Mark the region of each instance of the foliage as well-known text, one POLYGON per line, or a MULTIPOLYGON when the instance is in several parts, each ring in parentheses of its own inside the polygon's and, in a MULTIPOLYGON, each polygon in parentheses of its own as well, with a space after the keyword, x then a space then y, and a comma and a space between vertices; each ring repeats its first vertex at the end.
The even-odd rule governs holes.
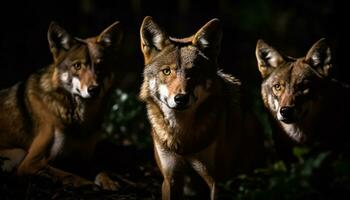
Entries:
POLYGON ((108 112, 104 123, 103 128, 105 132, 105 137, 117 143, 125 145, 133 145, 141 148, 144 147, 150 146, 151 142, 151 138, 149 132, 149 126, 144 105, 139 101, 137 95, 134 93, 128 93, 117 88, 113 93, 108 107, 109 112, 108 112))
POLYGON ((228 191, 230 195, 236 199, 295 199, 348 199, 350 194, 350 167, 349 160, 347 160, 341 155, 334 155, 330 152, 321 152, 313 156, 310 149, 296 147, 294 150, 294 155, 298 161, 289 163, 279 160, 265 168, 256 170, 253 175, 247 175, 243 174, 230 181, 226 182, 222 186, 228 191))
MULTIPOLYGON (((155 20, 173 35, 187 36, 211 18, 217 17, 222 21, 224 35, 219 61, 224 70, 233 74, 242 80, 250 92, 248 96, 252 98, 254 109, 259 119, 264 125, 266 140, 265 145, 270 153, 274 153, 271 128, 261 102, 260 87, 261 78, 256 66, 256 61, 254 52, 257 39, 261 38, 282 50, 286 55, 302 56, 308 46, 321 37, 329 39, 335 54, 335 62, 338 78, 350 82, 347 71, 348 33, 343 23, 334 23, 348 18, 348 12, 341 12, 341 1, 323 0, 317 2, 298 0, 289 2, 273 0, 233 1, 228 0, 208 1, 196 2, 182 0, 170 2, 142 1, 138 0, 126 1, 66 1, 32 1, 28 2, 12 1, 5 7, 9 12, 5 12, 1 41, 3 75, 0 81, 1 88, 7 87, 26 77, 35 70, 51 62, 51 55, 48 49, 45 35, 48 26, 52 20, 57 21, 70 32, 81 37, 97 33, 106 25, 116 20, 120 20, 125 28, 125 43, 122 56, 128 69, 123 75, 121 82, 126 82, 128 87, 134 87, 141 78, 139 74, 143 61, 139 43, 139 27, 144 16, 151 14, 155 20), (31 49, 36 46, 35 52, 31 49)), ((159 199, 161 183, 161 176, 151 158, 152 154, 147 154, 152 148, 149 124, 146 115, 145 106, 137 99, 137 93, 115 90, 109 103, 108 110, 103 127, 106 139, 118 145, 131 147, 126 151, 122 151, 120 158, 114 151, 113 156, 126 166, 119 178, 123 187, 120 192, 112 194, 61 187, 42 179, 32 179, 23 183, 0 171, 0 199, 159 199), (128 160, 139 160, 138 164, 130 164, 128 160), (135 150, 139 157, 129 153, 131 149, 135 150), (142 187, 139 187, 132 183, 142 183, 142 187), (143 156, 144 160, 138 158, 143 156)), ((350 199, 350 161, 346 156, 332 152, 320 152, 315 154, 311 149, 297 148, 293 151, 297 162, 289 163, 269 157, 270 164, 265 168, 256 170, 254 174, 243 174, 227 182, 220 185, 221 193, 220 199, 350 199)), ((0 159, 0 167, 4 160, 0 159)))
MULTIPOLYGON (((296 162, 287 162, 280 160, 273 160, 273 158, 269 158, 270 163, 267 167, 255 170, 254 174, 242 174, 231 180, 221 184, 219 186, 222 191, 218 199, 313 199, 333 199, 335 196, 338 199, 346 199, 350 194, 350 163, 343 154, 336 154, 333 152, 321 152, 315 153, 312 148, 301 147, 297 147, 292 150, 295 157, 296 162)), ((140 103, 135 94, 125 92, 120 90, 116 90, 111 105, 112 109, 107 118, 105 126, 107 137, 115 138, 117 142, 127 143, 146 148, 151 148, 151 138, 148 132, 149 126, 145 112, 144 105, 140 103)), ((268 120, 262 109, 261 101, 255 101, 253 106, 259 118, 264 125, 266 140, 265 144, 269 152, 273 153, 274 149, 271 134, 271 128, 268 123, 268 120)))
MULTIPOLYGON (((64 187, 47 179, 38 177, 24 180, 14 178, 5 173, 0 173, 0 195, 6 199, 16 199, 20 198, 33 199, 90 199, 99 198, 120 200, 121 199, 159 199, 162 177, 153 159, 151 151, 152 147, 149 126, 144 105, 139 101, 135 93, 130 93, 117 89, 113 93, 103 127, 105 132, 105 138, 119 145, 129 147, 121 153, 114 152, 119 161, 123 161, 126 163, 119 163, 124 169, 112 173, 112 177, 120 182, 122 186, 118 192, 94 191, 88 188, 79 189, 68 187, 64 187)), ((258 199, 279 199, 293 200, 298 199, 314 199, 318 200, 329 199, 350 199, 350 160, 345 154, 332 152, 314 152, 312 148, 298 147, 293 150, 296 162, 286 162, 269 158, 270 164, 263 168, 258 169, 252 174, 241 174, 233 179, 218 185, 219 194, 218 199, 258 199)), ((261 103, 257 102, 253 105, 261 121, 265 123, 267 148, 270 152, 274 153, 270 130, 265 115, 261 113, 261 103)), ((4 161, 0 159, 0 164, 4 161)))

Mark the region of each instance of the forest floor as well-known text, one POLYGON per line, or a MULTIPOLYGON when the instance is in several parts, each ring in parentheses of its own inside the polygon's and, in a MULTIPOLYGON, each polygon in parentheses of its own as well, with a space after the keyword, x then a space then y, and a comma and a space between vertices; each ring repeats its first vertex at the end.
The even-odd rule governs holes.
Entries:
MULTIPOLYGON (((49 199, 56 200, 60 199, 69 200, 91 200, 95 199, 118 200, 152 200, 161 199, 161 188, 162 178, 160 173, 153 158, 153 153, 152 149, 138 149, 132 146, 124 147, 119 146, 114 148, 115 152, 111 152, 111 149, 105 148, 104 152, 100 152, 100 157, 107 158, 112 154, 114 158, 109 158, 109 162, 114 166, 114 170, 110 172, 111 178, 119 183, 120 187, 117 191, 95 190, 89 187, 76 188, 71 186, 63 186, 62 184, 52 181, 49 177, 37 176, 23 178, 19 178, 9 174, 0 173, 0 200, 17 200, 21 199, 30 200, 45 200, 49 199)), ((192 195, 185 198, 190 200, 199 199, 206 199, 202 193, 206 194, 205 196, 209 197, 206 192, 198 191, 197 193, 202 195, 192 195)), ((229 191, 221 193, 221 199, 231 199, 232 195, 229 191)))
MULTIPOLYGON (((56 200, 91 200, 95 199, 104 200, 154 200, 161 199, 161 188, 162 178, 154 159, 152 148, 140 148, 133 146, 116 146, 111 149, 108 145, 103 147, 99 155, 102 160, 108 160, 108 164, 112 170, 110 173, 112 179, 118 181, 120 187, 118 191, 93 190, 92 188, 86 187, 77 188, 70 186, 64 186, 60 183, 54 182, 49 178, 40 176, 36 176, 24 178, 19 178, 8 174, 0 173, 0 200, 45 200, 49 199, 56 200)), ((327 200, 334 199, 341 200, 350 199, 350 161, 347 159, 337 159, 332 162, 326 161, 329 157, 329 153, 321 153, 315 157, 311 157, 287 166, 282 162, 278 161, 263 169, 255 176, 251 176, 241 175, 227 182, 218 184, 218 194, 217 199, 221 200, 236 199, 260 199, 264 200, 279 199, 299 199, 327 200)), ((197 189, 197 195, 186 196, 185 200, 197 200, 208 199, 209 197, 206 185, 203 182, 201 189, 197 189)))

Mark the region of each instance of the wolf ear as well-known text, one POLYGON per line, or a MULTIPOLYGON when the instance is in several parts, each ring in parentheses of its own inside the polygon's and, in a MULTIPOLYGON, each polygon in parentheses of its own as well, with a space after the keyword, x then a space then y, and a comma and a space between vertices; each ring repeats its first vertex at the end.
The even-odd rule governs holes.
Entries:
POLYGON ((48 40, 50 49, 54 57, 55 60, 63 49, 65 51, 69 50, 73 43, 74 42, 72 38, 68 33, 68 32, 61 27, 55 22, 53 20, 50 25, 48 31, 48 40))
POLYGON ((205 24, 194 36, 192 42, 192 44, 196 46, 200 49, 205 53, 208 53, 209 55, 218 56, 221 47, 222 33, 221 25, 219 19, 215 18, 205 24))
POLYGON ((97 38, 97 43, 101 44, 103 47, 118 46, 121 42, 123 37, 123 33, 121 23, 118 21, 116 21, 102 32, 97 38))
POLYGON ((258 68, 263 78, 267 77, 272 71, 284 62, 284 59, 282 55, 276 50, 263 41, 264 40, 259 39, 256 46, 256 52, 255 52, 258 64, 258 68))
POLYGON ((314 44, 308 52, 305 59, 308 64, 316 70, 322 75, 327 77, 332 66, 331 63, 331 51, 329 46, 325 38, 322 38, 314 44))
POLYGON ((146 16, 144 19, 140 29, 141 47, 141 49, 145 57, 149 57, 154 51, 161 51, 166 45, 170 43, 168 36, 153 20, 151 16, 146 16))

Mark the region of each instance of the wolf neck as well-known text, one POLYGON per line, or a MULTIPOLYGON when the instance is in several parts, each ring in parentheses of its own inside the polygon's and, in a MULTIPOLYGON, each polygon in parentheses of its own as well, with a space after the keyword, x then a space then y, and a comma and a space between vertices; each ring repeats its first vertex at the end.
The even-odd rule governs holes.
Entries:
POLYGON ((160 109, 161 109, 164 116, 164 120, 167 122, 168 126, 168 128, 172 130, 172 132, 176 132, 183 131, 182 128, 182 127, 186 127, 186 124, 191 124, 194 116, 194 111, 190 110, 182 112, 178 112, 174 110, 169 108, 169 107, 162 103, 160 105, 160 109))
POLYGON ((201 150, 210 144, 213 140, 215 136, 213 129, 212 130, 213 124, 217 123, 217 114, 220 110, 219 106, 214 106, 213 103, 214 97, 210 97, 198 107, 180 112, 169 108, 165 105, 161 103, 160 104, 155 102, 148 104, 148 113, 153 129, 153 137, 155 137, 157 142, 158 142, 166 148, 181 154, 195 153, 201 150))
POLYGON ((67 92, 60 86, 59 79, 57 72, 55 69, 54 65, 52 65, 42 71, 42 74, 38 77, 37 82, 38 86, 42 92, 39 97, 41 100, 46 102, 48 110, 54 114, 61 119, 64 123, 81 122, 84 116, 84 105, 80 98, 74 96, 68 92, 67 92))
MULTIPOLYGON (((322 115, 322 111, 318 107, 318 111, 311 115, 304 116, 303 118, 295 123, 291 124, 287 124, 282 122, 279 122, 282 128, 287 134, 290 137, 295 141, 300 144, 313 143, 313 141, 318 140, 320 136, 321 138, 320 130, 322 133, 323 129, 327 129, 327 121, 323 121, 325 120, 321 117, 322 115)), ((277 117, 276 120, 278 120, 277 117)))
POLYGON ((306 139, 305 130, 302 129, 302 126, 295 124, 286 124, 282 122, 280 122, 281 125, 283 129, 288 135, 291 138, 298 143, 304 143, 306 139))

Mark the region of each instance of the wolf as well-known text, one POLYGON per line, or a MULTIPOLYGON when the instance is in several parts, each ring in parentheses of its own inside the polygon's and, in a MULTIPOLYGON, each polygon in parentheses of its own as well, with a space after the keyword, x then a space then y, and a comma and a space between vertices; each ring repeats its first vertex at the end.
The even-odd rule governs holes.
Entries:
POLYGON ((349 102, 350 98, 350 86, 339 81, 334 78, 331 50, 330 46, 324 37, 318 41, 310 48, 305 57, 295 58, 288 56, 282 54, 262 40, 258 40, 256 47, 256 56, 259 70, 263 79, 261 86, 261 94, 265 106, 272 117, 276 127, 276 150, 280 151, 290 159, 291 153, 290 149, 296 145, 318 146, 318 148, 332 150, 339 150, 344 151, 349 142, 349 136, 347 126, 350 122, 347 116, 350 109, 349 102))
MULTIPOLYGON (((120 22, 116 21, 97 36, 84 39, 73 37, 55 21, 51 23, 48 30, 48 39, 49 47, 53 56, 53 63, 32 74, 25 80, 9 88, 0 91, 0 156, 5 158, 2 166, 2 170, 13 172, 20 176, 25 175, 47 175, 65 185, 82 186, 89 185, 96 187, 93 182, 73 173, 58 168, 53 165, 74 166, 78 163, 84 163, 78 170, 83 171, 91 162, 95 147, 98 140, 106 102, 112 89, 116 86, 116 64, 118 57, 115 53, 119 48, 123 33, 120 22)), ((117 190, 118 183, 109 178, 105 172, 101 172, 96 176, 95 183, 104 189, 117 190)))
POLYGON ((211 199, 215 199, 217 182, 254 166, 261 157, 262 142, 260 126, 254 115, 250 112, 245 112, 246 108, 241 103, 241 84, 240 80, 218 69, 218 58, 222 36, 222 31, 219 19, 213 19, 208 22, 193 35, 186 38, 178 39, 168 36, 151 17, 147 15, 144 19, 140 29, 141 47, 144 57, 145 67, 144 65, 143 81, 140 91, 140 98, 146 105, 148 116, 152 129, 151 134, 153 139, 155 159, 164 179, 162 185, 162 199, 181 199, 183 195, 184 173, 191 168, 201 176, 209 187, 211 199))

